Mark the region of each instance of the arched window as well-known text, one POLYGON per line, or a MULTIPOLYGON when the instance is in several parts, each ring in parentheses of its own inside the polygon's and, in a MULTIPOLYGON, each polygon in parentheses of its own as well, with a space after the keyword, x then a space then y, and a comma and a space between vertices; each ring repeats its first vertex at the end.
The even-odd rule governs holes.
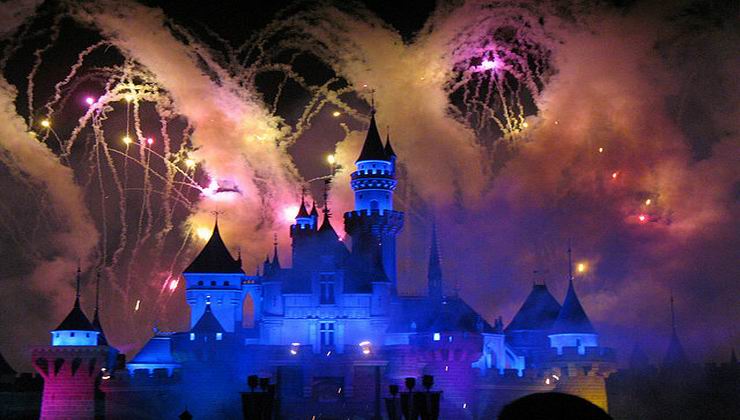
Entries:
POLYGON ((247 294, 243 300, 242 309, 242 328, 250 328, 254 327, 255 310, 254 305, 254 301, 251 294, 247 294))

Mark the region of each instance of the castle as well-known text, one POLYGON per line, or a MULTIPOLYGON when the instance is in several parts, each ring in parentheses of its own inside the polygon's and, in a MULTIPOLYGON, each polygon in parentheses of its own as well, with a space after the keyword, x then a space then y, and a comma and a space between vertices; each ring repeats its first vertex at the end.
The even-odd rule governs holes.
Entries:
POLYGON ((326 199, 320 211, 316 203, 309 207, 303 198, 290 233, 292 240, 292 267, 283 267, 276 249, 254 276, 244 273, 240 257, 235 260, 222 239, 217 221, 209 240, 184 272, 187 302, 191 309, 190 330, 178 332, 157 332, 127 364, 107 342, 96 311, 92 323, 79 307, 79 290, 72 311, 51 334, 51 345, 33 349, 33 364, 44 379, 41 419, 144 418, 173 418, 186 409, 196 418, 241 418, 240 392, 246 391, 248 375, 268 377, 276 384, 280 418, 345 417, 350 413, 365 418, 381 418, 380 400, 387 396, 388 384, 402 384, 406 377, 434 376, 435 388, 443 391, 441 419, 493 418, 507 402, 529 393, 556 390, 581 396, 607 409, 606 377, 615 370, 615 352, 599 345, 599 336, 578 299, 571 275, 564 301, 560 304, 543 284, 535 284, 520 309, 505 328, 501 317, 490 324, 457 295, 445 296, 435 229, 432 233, 428 270, 428 295, 413 297, 397 294, 396 238, 404 225, 404 213, 393 208, 397 158, 389 140, 382 142, 373 113, 362 150, 351 178, 355 207, 344 215, 345 230, 351 238, 351 250, 337 235, 326 199))

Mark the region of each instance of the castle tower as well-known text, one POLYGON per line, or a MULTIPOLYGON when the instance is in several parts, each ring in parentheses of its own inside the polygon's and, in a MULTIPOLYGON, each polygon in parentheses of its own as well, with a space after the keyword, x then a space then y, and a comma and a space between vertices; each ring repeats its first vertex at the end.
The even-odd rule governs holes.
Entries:
POLYGON ((672 294, 670 299, 671 321, 672 331, 668 347, 663 360, 662 367, 684 367, 688 362, 684 349, 677 334, 674 306, 674 300, 672 294))
POLYGON ((396 274, 396 237, 403 227, 404 213, 393 210, 393 192, 397 185, 395 168, 396 156, 389 139, 387 143, 383 145, 376 125, 374 108, 373 108, 370 124, 362 150, 355 164, 357 169, 351 175, 351 186, 354 191, 355 209, 344 214, 345 229, 352 237, 353 254, 365 258, 369 265, 377 252, 381 255, 385 271, 395 291, 397 281, 396 274))
POLYGON ((608 409, 605 379, 615 370, 615 357, 612 349, 600 347, 597 333, 585 312, 576 294, 573 282, 574 278, 572 272, 572 251, 568 247, 569 283, 565 299, 549 334, 551 353, 546 361, 545 366, 549 366, 557 378, 556 391, 575 395, 588 400, 605 410, 608 409))
POLYGON ((441 300, 443 296, 443 284, 441 266, 441 260, 438 247, 436 223, 433 226, 431 243, 427 275, 428 279, 428 296, 432 299, 441 300))
MULTIPOLYGON (((226 331, 233 332, 236 325, 242 322, 242 306, 244 295, 242 288, 242 284, 247 278, 241 267, 241 260, 233 258, 224 243, 219 232, 218 222, 216 220, 211 238, 193 261, 183 272, 186 282, 186 297, 191 309, 191 328, 201 318, 205 311, 207 302, 212 302, 212 311, 226 331)), ((259 300, 253 295, 255 314, 259 314, 259 300)))
POLYGON ((58 327, 51 331, 51 346, 34 348, 32 352, 32 362, 35 368, 44 379, 44 386, 40 419, 45 420, 68 419, 93 419, 96 415, 95 393, 96 382, 103 372, 109 351, 109 347, 98 344, 98 332, 80 308, 80 272, 78 268, 77 277, 77 289, 75 302, 71 311, 58 327))
POLYGON ((598 336, 583 308, 576 294, 573 283, 572 264, 572 253, 569 246, 568 251, 569 275, 569 284, 565 299, 556 319, 549 335, 551 347, 556 348, 559 354, 562 354, 563 347, 578 347, 578 354, 585 354, 586 347, 598 347, 598 336))

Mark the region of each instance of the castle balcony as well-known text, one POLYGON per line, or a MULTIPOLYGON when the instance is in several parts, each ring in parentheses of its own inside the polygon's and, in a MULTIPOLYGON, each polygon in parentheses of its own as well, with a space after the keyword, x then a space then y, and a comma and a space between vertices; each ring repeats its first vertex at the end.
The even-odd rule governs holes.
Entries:
POLYGON ((364 170, 358 170, 351 173, 351 180, 353 180, 364 177, 381 178, 393 179, 394 175, 392 171, 388 170, 376 169, 368 169, 364 170))

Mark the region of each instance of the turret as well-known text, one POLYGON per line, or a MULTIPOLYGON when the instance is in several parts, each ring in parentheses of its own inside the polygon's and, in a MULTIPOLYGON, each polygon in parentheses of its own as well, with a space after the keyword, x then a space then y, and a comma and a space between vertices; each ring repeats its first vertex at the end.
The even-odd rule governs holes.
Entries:
POLYGON ((389 143, 383 145, 378 131, 373 108, 367 135, 361 152, 355 164, 357 169, 351 175, 351 186, 354 192, 355 204, 354 210, 344 214, 345 230, 351 235, 354 255, 365 258, 368 264, 372 263, 376 253, 380 253, 386 273, 392 283, 394 291, 396 287, 396 254, 395 249, 396 237, 403 227, 404 213, 393 210, 393 192, 396 187, 395 167, 396 155, 389 143))
POLYGON ((100 413, 96 413, 95 395, 96 383, 100 378, 110 377, 106 367, 110 348, 103 345, 98 345, 98 332, 81 309, 80 302, 80 271, 78 267, 76 282, 77 284, 75 301, 71 311, 59 326, 52 331, 52 341, 50 346, 34 348, 32 352, 32 360, 34 367, 44 379, 44 385, 40 418, 44 420, 63 419, 93 419, 100 413))
MULTIPOLYGON (((242 268, 239 259, 234 259, 226 247, 220 234, 217 220, 211 237, 198 255, 193 261, 183 272, 186 282, 186 291, 187 301, 191 309, 191 326, 194 326, 204 313, 207 301, 212 302, 213 312, 227 332, 233 332, 236 326, 242 323, 242 301, 244 297, 242 290, 242 284, 247 278, 242 268)), ((259 301, 255 301, 255 315, 259 309, 259 301)))
POLYGON ((556 348, 559 354, 562 353, 563 347, 578 347, 578 354, 585 354, 586 347, 598 347, 598 335, 593 327, 582 306, 576 294, 573 282, 571 250, 569 246, 568 252, 569 270, 569 281, 568 288, 564 302, 553 325, 551 333, 549 335, 551 347, 556 348))

